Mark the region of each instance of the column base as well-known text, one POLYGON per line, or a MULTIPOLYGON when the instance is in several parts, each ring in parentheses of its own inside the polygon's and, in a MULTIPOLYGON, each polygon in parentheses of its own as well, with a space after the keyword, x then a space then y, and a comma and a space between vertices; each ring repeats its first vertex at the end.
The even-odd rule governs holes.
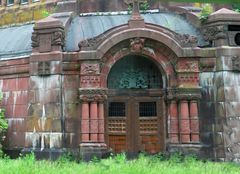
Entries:
POLYGON ((174 153, 178 152, 182 153, 186 155, 196 155, 201 158, 208 159, 213 159, 213 151, 211 147, 206 145, 200 144, 168 144, 167 147, 167 151, 170 153, 174 153))
POLYGON ((110 154, 110 153, 107 148, 107 145, 104 143, 82 143, 79 145, 80 151, 80 158, 85 161, 89 161, 94 158, 98 158, 99 159, 108 157, 110 154))

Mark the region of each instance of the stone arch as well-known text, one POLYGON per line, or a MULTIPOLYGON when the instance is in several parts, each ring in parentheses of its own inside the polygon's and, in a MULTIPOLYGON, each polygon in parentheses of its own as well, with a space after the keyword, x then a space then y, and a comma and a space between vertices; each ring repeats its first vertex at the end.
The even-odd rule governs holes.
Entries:
POLYGON ((144 37, 155 41, 163 44, 172 50, 177 56, 178 57, 183 57, 184 53, 184 50, 174 37, 174 33, 171 31, 167 29, 159 27, 156 28, 156 26, 150 26, 153 28, 135 28, 125 29, 121 31, 116 31, 116 33, 113 31, 105 38, 97 48, 97 58, 100 59, 115 45, 125 40, 132 39, 130 38, 144 37))
MULTIPOLYGON (((172 87, 173 87, 177 86, 177 79, 175 71, 175 65, 177 61, 178 58, 176 54, 168 47, 160 42, 158 42, 154 40, 146 38, 144 38, 146 43, 145 47, 140 50, 136 51, 131 50, 131 48, 129 48, 129 43, 131 39, 128 39, 121 42, 117 44, 107 51, 105 55, 101 58, 102 64, 101 72, 100 76, 101 82, 101 87, 103 88, 107 88, 107 79, 112 67, 114 66, 116 62, 125 57, 129 55, 137 55, 145 57, 151 61, 153 61, 155 64, 159 69, 163 77, 163 88, 172 87)), ((143 39, 141 38, 134 38, 137 39, 143 39)))

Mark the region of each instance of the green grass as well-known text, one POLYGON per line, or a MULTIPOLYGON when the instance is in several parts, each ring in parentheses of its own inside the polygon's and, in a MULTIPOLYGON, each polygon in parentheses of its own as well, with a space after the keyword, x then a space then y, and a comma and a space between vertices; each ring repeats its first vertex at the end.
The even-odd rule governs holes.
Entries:
POLYGON ((240 166, 236 164, 232 163, 220 163, 205 161, 200 161, 193 157, 186 157, 184 158, 177 155, 174 155, 167 159, 160 155, 151 157, 142 155, 138 158, 134 160, 127 160, 125 155, 121 154, 110 158, 98 161, 99 160, 94 160, 88 163, 84 162, 77 163, 73 161, 70 161, 65 158, 59 160, 54 162, 48 161, 36 161, 33 155, 28 156, 14 160, 7 159, 0 159, 0 173, 3 174, 68 174, 240 174, 240 166))

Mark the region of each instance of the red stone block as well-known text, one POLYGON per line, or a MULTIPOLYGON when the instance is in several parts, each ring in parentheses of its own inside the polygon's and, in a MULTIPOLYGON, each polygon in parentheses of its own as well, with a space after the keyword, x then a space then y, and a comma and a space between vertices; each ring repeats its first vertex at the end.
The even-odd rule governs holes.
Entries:
POLYGON ((181 142, 184 143, 190 143, 190 134, 181 134, 181 142))
POLYGON ((98 134, 91 134, 90 137, 90 141, 93 142, 98 142, 98 134))
POLYGON ((98 124, 99 130, 98 132, 100 133, 104 133, 105 131, 105 127, 104 129, 105 124, 104 126, 104 120, 98 120, 98 124))
POLYGON ((199 143, 200 140, 199 135, 200 134, 191 134, 191 141, 197 143, 199 143))
POLYGON ((173 133, 178 133, 179 132, 179 128, 178 124, 179 124, 177 119, 173 120, 172 118, 170 121, 170 132, 173 133))
POLYGON ((98 120, 90 120, 90 132, 93 133, 99 133, 98 130, 99 132, 98 127, 98 120))
POLYGON ((170 134, 170 142, 173 143, 178 143, 179 142, 178 135, 179 134, 170 134))
POLYGON ((21 91, 28 90, 29 86, 29 77, 25 77, 27 78, 18 78, 17 85, 17 89, 21 91))
POLYGON ((17 118, 22 117, 27 117, 28 115, 28 105, 13 105, 13 117, 19 117, 17 118))
POLYGON ((101 142, 105 142, 105 139, 104 134, 98 134, 98 141, 101 142))
POLYGON ((10 118, 13 117, 13 105, 6 105, 5 107, 4 105, 5 112, 5 116, 6 118, 10 118))
POLYGON ((8 86, 8 90, 11 91, 16 91, 17 89, 17 79, 9 79, 7 80, 8 86))
POLYGON ((65 75, 63 81, 63 87, 67 89, 78 89, 79 87, 79 75, 65 75))
POLYGON ((28 104, 28 91, 15 91, 17 92, 12 92, 13 98, 13 102, 15 103, 12 103, 17 105, 24 104, 28 104))
POLYGON ((199 120, 197 119, 192 119, 191 118, 190 123, 191 132, 198 133, 199 131, 199 120))
POLYGON ((90 121, 88 120, 81 120, 81 133, 89 133, 90 131, 90 121))
POLYGON ((90 135, 88 134, 82 134, 81 137, 81 141, 84 142, 89 142, 90 140, 90 135))

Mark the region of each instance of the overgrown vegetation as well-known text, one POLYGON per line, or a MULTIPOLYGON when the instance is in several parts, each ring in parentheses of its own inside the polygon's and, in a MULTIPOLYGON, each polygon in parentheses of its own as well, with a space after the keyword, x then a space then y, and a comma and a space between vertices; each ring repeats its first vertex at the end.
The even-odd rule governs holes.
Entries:
MULTIPOLYGON (((0 108, 0 158, 3 157, 2 145, 2 141, 3 142, 5 138, 5 134, 8 127, 8 124, 4 117, 5 110, 0 108)), ((2 99, 2 92, 0 92, 0 102, 2 99)))
MULTIPOLYGON (((141 3, 140 2, 140 7, 139 7, 141 12, 144 13, 146 13, 147 10, 149 10, 150 6, 147 0, 145 1, 141 3)), ((128 12, 131 13, 132 13, 132 12, 133 7, 131 3, 128 7, 128 12)))
POLYGON ((213 6, 212 5, 207 3, 208 4, 203 4, 202 6, 202 10, 199 17, 202 22, 204 22, 208 19, 209 15, 213 12, 213 6))
POLYGON ((8 174, 47 174, 79 174, 77 173, 85 174, 194 174, 238 174, 240 170, 240 166, 236 164, 232 163, 219 163, 207 161, 199 161, 196 157, 192 156, 184 156, 177 154, 173 155, 169 157, 162 154, 157 155, 153 156, 148 156, 141 154, 138 159, 128 160, 125 154, 120 154, 103 160, 99 160, 95 159, 88 163, 84 162, 77 163, 66 158, 65 159, 61 158, 60 160, 54 162, 48 161, 36 161, 33 154, 20 158, 16 160, 11 160, 7 158, 0 160, 0 169, 1 173, 8 174))
POLYGON ((240 13, 240 3, 237 3, 232 5, 234 10, 235 11, 240 13))

